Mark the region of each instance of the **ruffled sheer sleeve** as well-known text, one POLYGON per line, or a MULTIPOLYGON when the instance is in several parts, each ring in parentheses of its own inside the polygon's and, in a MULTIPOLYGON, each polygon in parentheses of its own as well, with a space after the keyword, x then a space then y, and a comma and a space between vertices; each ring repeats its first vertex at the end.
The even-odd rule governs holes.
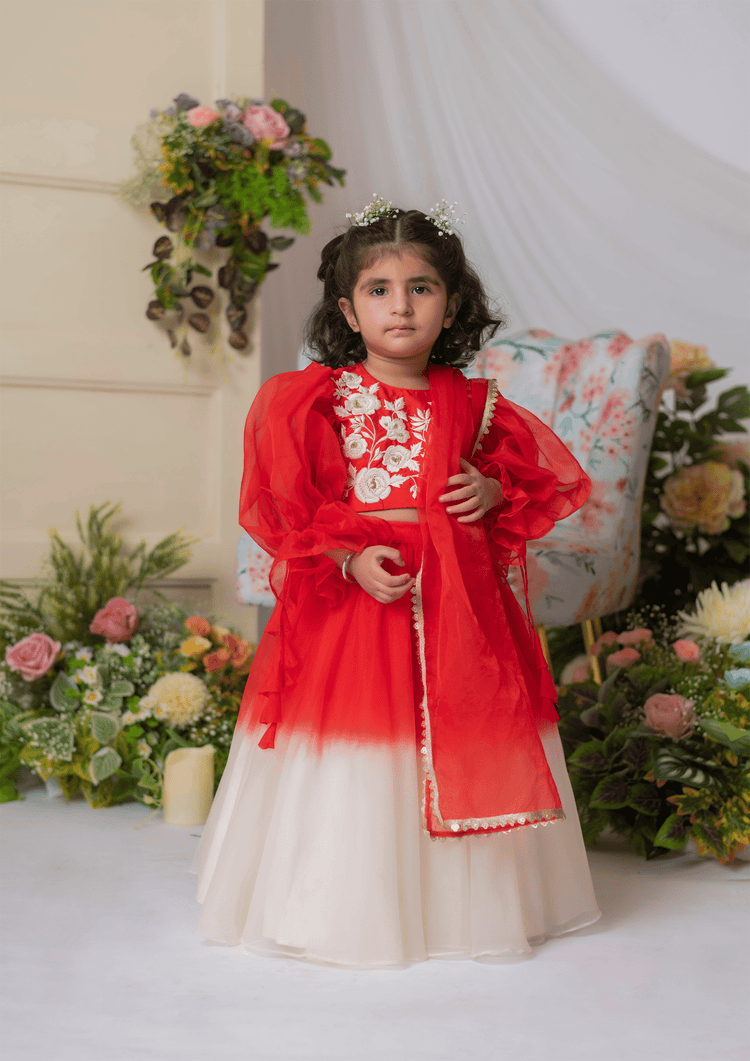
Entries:
MULTIPOLYGON (((503 502, 485 517, 490 543, 500 562, 507 564, 523 562, 526 541, 539 539, 548 534, 556 522, 570 515, 583 505, 591 490, 591 481, 572 454, 552 430, 531 413, 498 395, 494 395, 494 407, 479 430, 480 436, 472 459, 483 475, 497 479, 503 487, 503 502)), ((487 404, 492 404, 493 398, 491 394, 487 404)))
POLYGON ((314 575, 322 592, 336 593, 327 576, 339 573, 335 563, 321 554, 336 547, 359 551, 376 541, 368 522, 341 501, 346 481, 346 469, 333 424, 331 371, 315 363, 302 372, 279 374, 261 387, 248 415, 245 430, 244 469, 240 494, 239 522, 256 542, 275 558, 270 581, 276 597, 287 597, 293 588, 290 574, 314 575))

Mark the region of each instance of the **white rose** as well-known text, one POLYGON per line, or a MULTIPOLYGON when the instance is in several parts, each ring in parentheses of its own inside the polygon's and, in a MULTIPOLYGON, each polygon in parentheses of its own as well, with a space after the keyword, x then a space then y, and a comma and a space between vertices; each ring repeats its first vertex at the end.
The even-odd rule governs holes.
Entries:
POLYGON ((362 456, 367 451, 367 444, 365 440, 361 435, 356 434, 352 434, 346 437, 343 448, 345 456, 352 459, 356 459, 362 456))
POLYGON ((387 417, 385 416, 380 419, 380 424, 386 431, 386 437, 401 443, 408 441, 409 437, 409 432, 404 423, 399 419, 395 417, 387 417))
POLYGON ((362 381, 360 377, 355 373, 347 372, 343 372, 340 378, 340 382, 346 387, 353 389, 359 387, 362 381))
POLYGON ((385 452, 382 459, 385 466, 389 472, 396 472, 400 470, 411 461, 411 452, 402 446, 396 445, 388 447, 385 452))
POLYGON ((374 503, 387 497, 391 490, 389 474, 382 468, 367 468, 362 470, 357 474, 354 484, 355 496, 364 503, 374 503))
POLYGON ((362 393, 354 394, 345 400, 345 407, 350 413, 354 414, 367 415, 371 414, 381 407, 381 402, 372 394, 367 391, 362 393))

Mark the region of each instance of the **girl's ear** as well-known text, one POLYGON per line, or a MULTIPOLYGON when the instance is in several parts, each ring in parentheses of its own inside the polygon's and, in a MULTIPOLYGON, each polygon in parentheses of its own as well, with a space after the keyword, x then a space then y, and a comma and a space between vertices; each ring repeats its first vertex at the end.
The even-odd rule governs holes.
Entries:
POLYGON ((452 324, 458 311, 460 303, 458 294, 456 293, 449 298, 444 319, 443 326, 445 328, 449 328, 452 324))
POLYGON ((338 301, 338 306, 345 317, 351 329, 356 332, 360 332, 360 327, 353 309, 352 303, 347 299, 342 297, 338 301))

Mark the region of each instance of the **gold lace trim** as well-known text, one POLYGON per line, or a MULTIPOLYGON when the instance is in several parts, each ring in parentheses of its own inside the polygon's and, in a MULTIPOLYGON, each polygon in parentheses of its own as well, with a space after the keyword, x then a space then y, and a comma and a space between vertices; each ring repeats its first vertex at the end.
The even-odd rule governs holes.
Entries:
POLYGON ((489 382, 488 391, 481 423, 474 446, 472 450, 472 456, 474 455, 481 444, 483 438, 489 430, 499 395, 499 390, 497 382, 494 378, 489 378, 489 382))
MULTIPOLYGON (((470 830, 486 830, 491 831, 505 827, 505 832, 510 833, 523 828, 536 828, 566 818, 562 808, 508 814, 485 818, 459 819, 443 819, 440 813, 438 788, 433 765, 430 721, 428 708, 427 695, 424 620, 421 585, 422 581, 422 571, 421 566, 411 593, 414 626, 417 637, 417 647, 423 696, 420 703, 420 721, 421 725, 420 752, 424 774, 423 792, 421 802, 421 822, 425 831, 429 833, 426 815, 427 784, 429 786, 433 815, 440 826, 456 834, 464 833, 470 830)), ((433 836, 432 839, 448 839, 433 836)))

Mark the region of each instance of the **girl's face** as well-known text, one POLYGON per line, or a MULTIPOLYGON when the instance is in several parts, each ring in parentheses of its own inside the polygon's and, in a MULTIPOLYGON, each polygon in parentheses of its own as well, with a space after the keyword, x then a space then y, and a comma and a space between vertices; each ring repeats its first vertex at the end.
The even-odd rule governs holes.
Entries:
POLYGON ((351 328, 361 334, 369 357, 406 364, 421 372, 426 368, 431 349, 442 329, 450 326, 455 316, 456 297, 448 298, 446 287, 436 270, 414 251, 405 249, 402 253, 385 253, 360 272, 350 299, 340 298, 339 306, 351 328))

